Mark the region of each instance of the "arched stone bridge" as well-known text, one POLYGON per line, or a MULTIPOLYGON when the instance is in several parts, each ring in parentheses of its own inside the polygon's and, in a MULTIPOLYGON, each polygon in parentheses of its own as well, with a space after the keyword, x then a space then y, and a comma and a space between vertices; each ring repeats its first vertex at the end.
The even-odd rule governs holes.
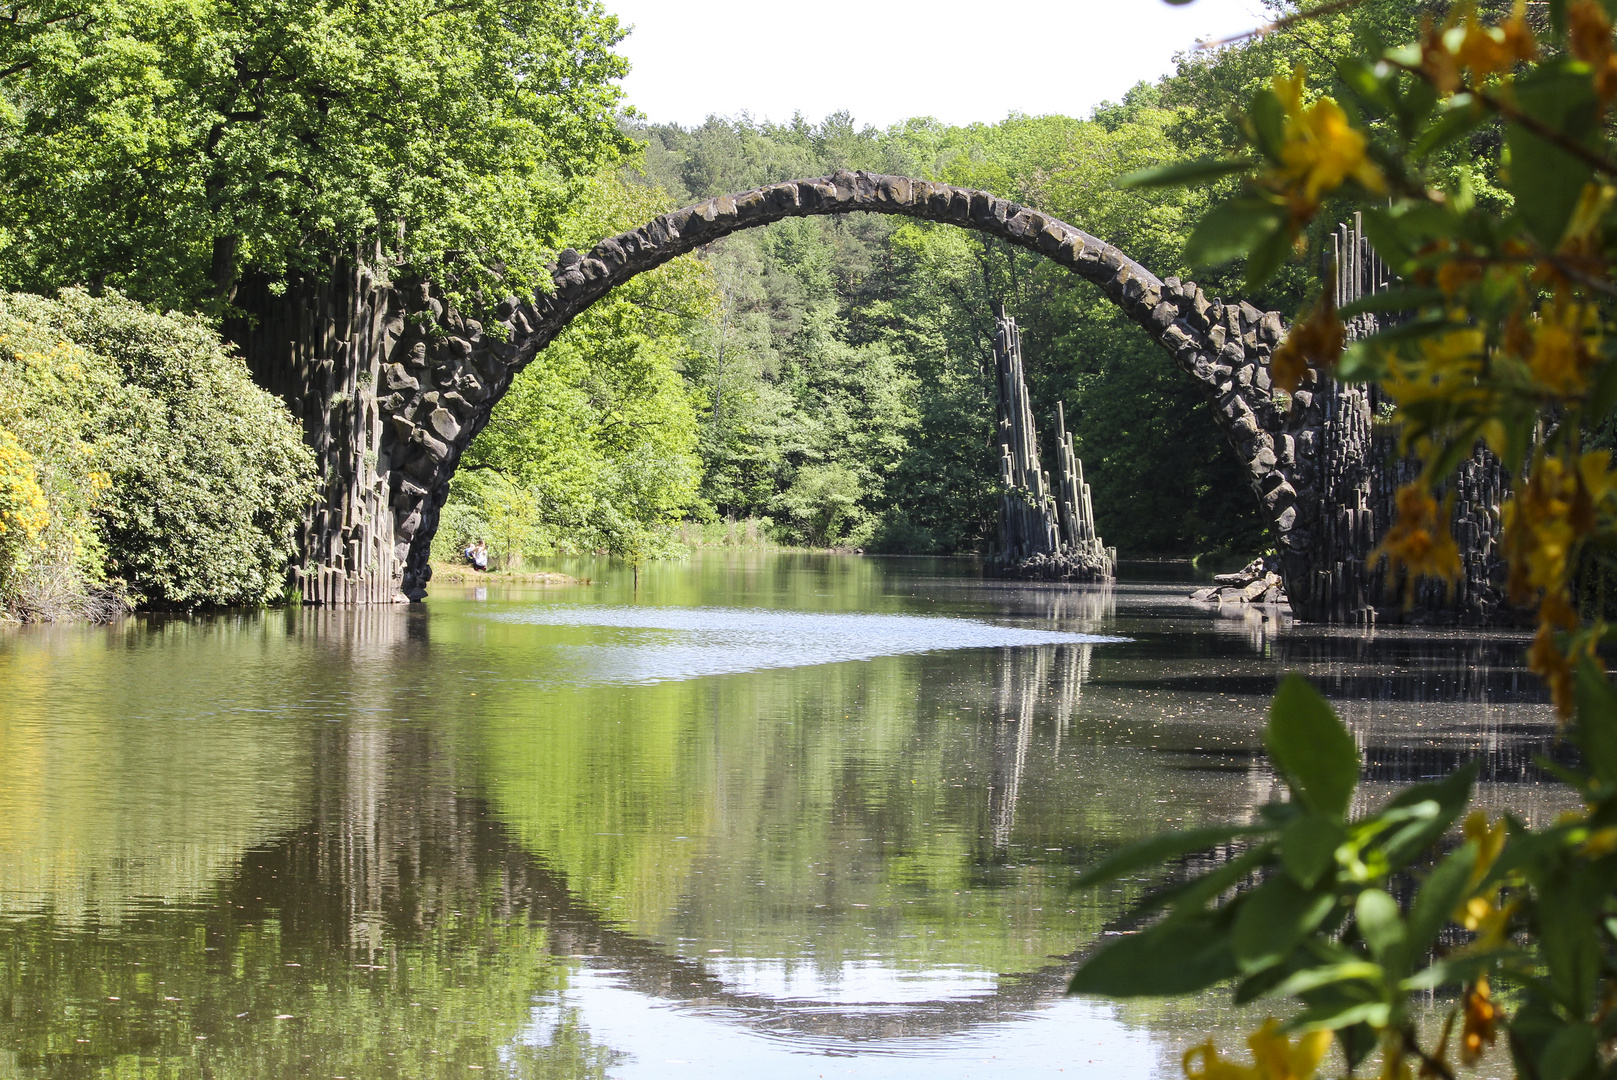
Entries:
POLYGON ((829 176, 774 184, 667 213, 638 229, 602 241, 587 253, 562 251, 553 270, 553 293, 507 300, 496 309, 503 333, 447 308, 430 286, 399 290, 361 270, 336 269, 326 281, 296 286, 278 298, 249 286, 239 303, 261 314, 255 326, 229 325, 260 382, 289 399, 320 456, 327 490, 300 537, 305 562, 293 574, 306 598, 318 602, 383 602, 426 595, 429 549, 452 476, 468 444, 481 430, 514 376, 575 318, 617 284, 737 231, 791 218, 865 211, 954 224, 1042 254, 1096 285, 1200 386, 1247 476, 1279 543, 1283 572, 1294 609, 1303 619, 1362 621, 1373 601, 1361 563, 1381 523, 1368 503, 1369 413, 1364 391, 1309 376, 1288 410, 1273 399, 1267 362, 1287 329, 1281 314, 1205 295, 1193 282, 1159 278, 1106 242, 1049 215, 984 192, 899 176, 842 171, 829 176))

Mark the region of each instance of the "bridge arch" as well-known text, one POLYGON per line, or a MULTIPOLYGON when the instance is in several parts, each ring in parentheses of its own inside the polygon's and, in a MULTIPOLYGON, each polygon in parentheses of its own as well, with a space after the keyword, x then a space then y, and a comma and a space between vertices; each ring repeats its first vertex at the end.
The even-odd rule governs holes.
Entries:
POLYGON ((620 283, 735 232, 791 218, 858 212, 885 213, 969 228, 1041 254, 1096 285, 1201 387, 1230 443, 1245 464, 1252 487, 1287 554, 1310 547, 1309 525, 1318 516, 1317 501, 1308 499, 1320 412, 1306 388, 1288 413, 1273 402, 1267 360, 1287 329, 1280 314, 1206 296, 1193 282, 1159 278, 1115 247, 1063 221, 986 192, 900 176, 844 171, 824 177, 783 182, 705 201, 658 217, 640 228, 603 240, 587 253, 564 249, 553 268, 552 293, 510 298, 495 309, 501 333, 454 312, 424 288, 406 305, 431 319, 403 320, 377 387, 381 437, 378 460, 388 477, 399 591, 411 599, 423 598, 430 575, 429 552, 449 483, 462 455, 514 377, 577 316, 620 283))

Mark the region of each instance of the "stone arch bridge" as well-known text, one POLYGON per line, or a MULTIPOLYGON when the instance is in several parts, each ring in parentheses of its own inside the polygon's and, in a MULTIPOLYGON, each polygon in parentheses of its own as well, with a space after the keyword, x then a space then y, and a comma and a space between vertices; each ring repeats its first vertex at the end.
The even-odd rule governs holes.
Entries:
MULTIPOLYGON (((226 325, 260 384, 281 395, 298 415, 318 458, 325 489, 298 533, 302 558, 290 573, 307 600, 319 603, 377 603, 424 597, 430 575, 429 549, 456 465, 516 375, 577 316, 619 283, 736 231, 791 218, 862 211, 898 215, 972 229, 1042 254, 1097 286, 1198 384, 1237 456, 1278 542, 1283 576, 1297 616, 1310 621, 1353 622, 1370 620, 1381 603, 1379 576, 1365 574, 1362 561, 1390 517, 1391 483, 1370 437, 1370 403, 1365 390, 1311 374, 1287 408, 1270 392, 1269 357, 1288 329, 1280 313, 1208 296, 1192 282, 1159 278, 1108 243, 1047 214, 983 192, 899 176, 843 171, 829 176, 773 184, 666 213, 638 229, 601 241, 590 252, 561 251, 553 270, 553 293, 510 298, 495 309, 502 333, 447 307, 430 285, 395 286, 357 257, 272 296, 267 283, 245 282, 237 301, 255 317, 226 325)), ((1467 580, 1453 596, 1428 595, 1437 619, 1475 621, 1497 610, 1497 594, 1487 581, 1487 540, 1494 532, 1486 491, 1462 492, 1461 513, 1474 515, 1467 580)))

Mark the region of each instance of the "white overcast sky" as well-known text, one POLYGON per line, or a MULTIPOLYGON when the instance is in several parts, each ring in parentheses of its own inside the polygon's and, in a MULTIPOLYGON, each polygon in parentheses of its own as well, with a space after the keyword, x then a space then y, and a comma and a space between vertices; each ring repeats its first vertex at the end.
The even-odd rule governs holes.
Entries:
POLYGON ((1011 113, 1085 115, 1102 100, 1118 100, 1133 84, 1170 72, 1173 56, 1204 38, 1221 38, 1246 31, 1268 21, 1260 0, 1202 0, 1174 7, 1161 0, 813 0, 711 3, 700 0, 603 0, 604 6, 634 30, 619 48, 634 65, 623 85, 629 102, 654 122, 699 123, 711 114, 787 122, 798 111, 812 121, 846 109, 858 124, 883 127, 912 116, 931 116, 948 123, 997 122, 1011 113))

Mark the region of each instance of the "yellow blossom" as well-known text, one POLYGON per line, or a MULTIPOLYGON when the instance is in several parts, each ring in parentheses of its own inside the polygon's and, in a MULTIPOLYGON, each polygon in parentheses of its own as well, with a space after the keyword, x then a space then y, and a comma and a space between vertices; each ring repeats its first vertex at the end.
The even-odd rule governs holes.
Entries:
POLYGON ((1590 834, 1587 838, 1577 849, 1577 854, 1586 858, 1600 858, 1617 850, 1617 825, 1600 829, 1590 834))
POLYGON ((1272 355, 1270 368, 1273 385, 1289 393, 1294 392, 1307 378, 1311 364, 1316 368, 1332 368, 1340 358, 1345 343, 1345 331, 1336 311, 1331 291, 1327 289, 1322 294, 1307 318, 1293 325, 1285 339, 1272 355))
POLYGON ((1276 76, 1272 86, 1285 111, 1280 170, 1277 175, 1285 188, 1298 199, 1296 208, 1305 218, 1317 210, 1320 198, 1341 186, 1350 177, 1371 191, 1382 192, 1387 188, 1381 170, 1367 158, 1365 135, 1352 127, 1340 106, 1329 97, 1321 97, 1308 106, 1301 104, 1306 72, 1300 66, 1291 77, 1276 76))
POLYGON ((1529 358, 1529 367, 1536 381, 1553 393, 1568 396, 1580 393, 1585 387, 1585 371, 1592 359, 1585 345, 1578 311, 1569 305, 1538 324, 1534 338, 1533 350, 1529 358))
POLYGON ((1463 836, 1477 845, 1477 857, 1471 877, 1469 888, 1475 888, 1484 879, 1503 849, 1507 838, 1506 824, 1503 818, 1489 825, 1485 811, 1478 809, 1470 812, 1463 822, 1463 836))
POLYGON ((1592 67, 1596 92, 1603 103, 1610 103, 1617 94, 1617 58, 1613 48, 1612 25, 1602 5, 1596 0, 1575 0, 1566 7, 1568 45, 1572 55, 1592 67))
POLYGON ((1221 1058, 1211 1040, 1192 1048, 1183 1055, 1182 1066, 1187 1080, 1312 1080, 1333 1038, 1329 1031, 1316 1031, 1302 1034, 1294 1046, 1275 1020, 1270 1018, 1246 1040, 1253 1056, 1253 1066, 1242 1066, 1221 1058))
POLYGON ((1460 566, 1458 548, 1446 524, 1447 512, 1440 521, 1438 503, 1419 481, 1401 486, 1396 497, 1397 517, 1380 543, 1367 557, 1367 565, 1372 567, 1384 556, 1387 560, 1386 574, 1389 579, 1401 567, 1411 574, 1449 580, 1459 576, 1460 566))
POLYGON ((1500 1012, 1491 1002, 1488 978, 1484 975, 1479 977, 1465 997, 1464 1022, 1461 1044, 1461 1060, 1467 1066, 1475 1065, 1487 1048, 1495 1043, 1495 1027, 1500 1012))
POLYGON ((1475 80, 1507 72, 1517 63, 1536 59, 1538 52, 1536 41, 1526 21, 1524 0, 1517 0, 1512 16, 1495 27, 1484 27, 1477 21, 1474 11, 1468 14, 1459 46, 1454 51, 1455 62, 1470 70, 1475 80))
POLYGON ((7 549, 14 554, 19 547, 33 543, 50 523, 48 503, 37 479, 34 459, 10 431, 0 427, 0 557, 4 557, 7 549))

